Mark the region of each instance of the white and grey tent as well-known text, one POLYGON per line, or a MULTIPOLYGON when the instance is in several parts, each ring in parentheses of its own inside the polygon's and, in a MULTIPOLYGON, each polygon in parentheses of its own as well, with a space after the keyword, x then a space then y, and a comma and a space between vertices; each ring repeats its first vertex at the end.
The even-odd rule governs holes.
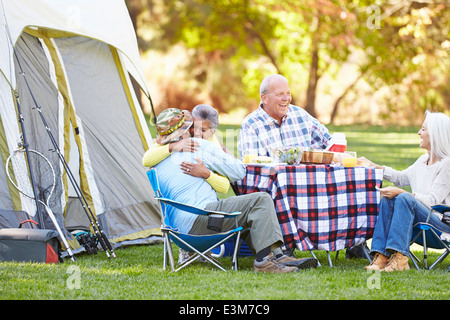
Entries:
MULTIPOLYGON (((68 231, 89 228, 89 222, 57 151, 63 156, 79 187, 109 240, 117 246, 152 241, 160 235, 160 218, 158 208, 153 199, 154 196, 141 163, 142 156, 152 141, 143 113, 132 86, 131 77, 138 83, 143 93, 150 98, 142 68, 135 33, 124 0, 0 0, 0 148, 3 166, 0 170, 0 228, 17 228, 21 222, 30 217, 35 220, 37 208, 35 201, 22 195, 13 186, 5 170, 6 159, 19 147, 18 142, 23 141, 21 121, 29 148, 42 154, 50 161, 56 174, 56 185, 49 204, 68 237, 70 246, 76 249, 79 245, 68 231)), ((37 186, 43 178, 37 169, 33 171, 37 186)), ((51 221, 44 217, 46 227, 51 226, 51 221)), ((14 170, 27 170, 17 166, 14 170)))

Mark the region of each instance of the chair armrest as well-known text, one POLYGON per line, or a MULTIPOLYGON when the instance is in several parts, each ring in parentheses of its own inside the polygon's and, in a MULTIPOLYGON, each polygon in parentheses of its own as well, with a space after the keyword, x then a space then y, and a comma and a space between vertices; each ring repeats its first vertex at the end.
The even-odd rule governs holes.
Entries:
POLYGON ((231 218, 241 214, 241 212, 234 212, 230 213, 218 211, 206 210, 200 208, 185 204, 166 198, 159 197, 155 197, 155 199, 184 211, 199 215, 206 215, 215 214, 222 215, 226 218, 231 218))
POLYGON ((439 212, 443 214, 445 212, 446 212, 450 211, 450 206, 445 205, 441 204, 442 205, 436 205, 432 206, 432 209, 439 212))

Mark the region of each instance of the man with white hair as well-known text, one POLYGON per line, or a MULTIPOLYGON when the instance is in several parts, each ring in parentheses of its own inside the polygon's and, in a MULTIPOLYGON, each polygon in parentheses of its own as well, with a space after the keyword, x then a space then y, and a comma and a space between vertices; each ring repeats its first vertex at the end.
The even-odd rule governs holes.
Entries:
POLYGON ((277 74, 273 74, 265 78, 262 82, 260 88, 260 93, 261 103, 258 109, 247 116, 242 123, 238 145, 238 150, 242 159, 248 154, 264 156, 271 156, 271 146, 302 146, 307 148, 320 149, 325 149, 328 145, 331 136, 326 127, 300 107, 290 104, 291 100, 291 94, 288 82, 285 77, 277 74))

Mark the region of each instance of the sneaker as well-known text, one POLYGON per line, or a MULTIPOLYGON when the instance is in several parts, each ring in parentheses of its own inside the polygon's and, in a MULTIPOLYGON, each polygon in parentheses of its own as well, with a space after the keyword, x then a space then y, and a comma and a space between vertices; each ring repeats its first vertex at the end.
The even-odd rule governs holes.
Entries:
POLYGON ((369 266, 365 266, 364 269, 368 270, 377 271, 382 269, 388 264, 389 258, 384 255, 380 253, 376 253, 372 261, 369 266))
MULTIPOLYGON (((181 264, 187 260, 195 254, 195 252, 190 252, 183 249, 179 248, 179 255, 178 264, 181 264)), ((202 256, 201 256, 197 258, 198 263, 199 262, 205 263, 208 261, 202 256)), ((212 259, 211 254, 209 251, 208 253, 204 254, 206 255, 210 258, 212 259)))
POLYGON ((253 268, 254 272, 258 272, 277 273, 289 273, 294 272, 298 270, 296 267, 289 267, 279 263, 274 260, 268 259, 264 259, 263 261, 259 262, 255 261, 254 263, 254 267, 253 268))
POLYGON ((274 260, 277 262, 285 266, 291 267, 295 267, 299 269, 315 268, 318 266, 318 262, 316 259, 312 258, 301 258, 297 259, 297 258, 286 255, 284 255, 279 258, 274 260))
POLYGON ((383 271, 386 272, 401 271, 408 270, 410 269, 408 264, 409 258, 399 252, 396 252, 396 253, 392 255, 387 264, 384 268, 379 271, 383 271))
POLYGON ((350 248, 347 248, 346 251, 345 258, 347 259, 360 258, 365 259, 366 257, 366 253, 364 252, 370 252, 370 251, 365 241, 363 244, 356 245, 350 248))
POLYGON ((189 259, 189 258, 194 254, 190 252, 183 249, 179 248, 179 253, 178 264, 181 264, 185 261, 189 259))

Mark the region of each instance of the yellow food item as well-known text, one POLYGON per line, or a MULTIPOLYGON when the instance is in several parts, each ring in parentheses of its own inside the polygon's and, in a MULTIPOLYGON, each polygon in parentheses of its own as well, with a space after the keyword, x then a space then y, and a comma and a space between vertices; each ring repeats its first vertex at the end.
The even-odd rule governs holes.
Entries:
POLYGON ((246 154, 244 160, 245 163, 254 163, 254 159, 259 155, 254 154, 256 155, 252 154, 246 154))
POLYGON ((258 156, 253 159, 253 161, 256 163, 272 163, 273 159, 267 156, 258 156))

